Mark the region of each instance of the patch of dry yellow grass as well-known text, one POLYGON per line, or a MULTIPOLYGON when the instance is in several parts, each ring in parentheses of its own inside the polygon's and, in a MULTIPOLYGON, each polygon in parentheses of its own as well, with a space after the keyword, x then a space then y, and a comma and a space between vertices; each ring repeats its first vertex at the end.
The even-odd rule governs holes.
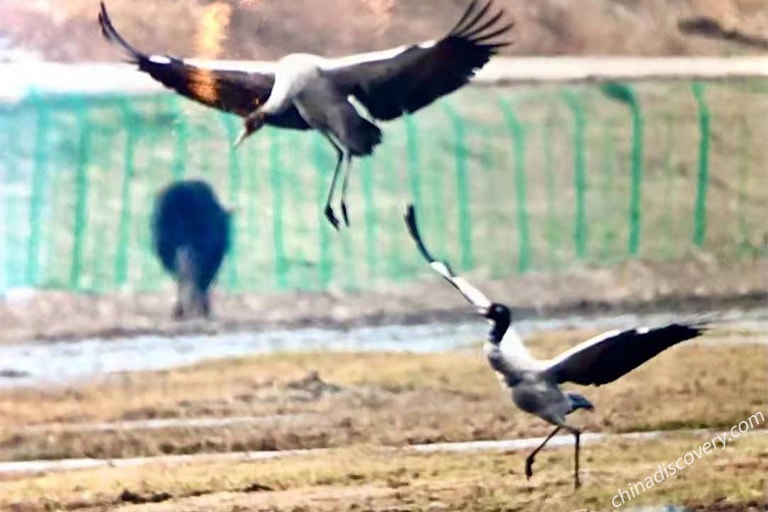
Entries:
MULTIPOLYGON (((177 370, 121 375, 78 388, 58 390, 13 390, 0 396, 0 459, 60 458, 65 457, 117 457, 161 454, 326 447, 365 443, 392 445, 546 435, 549 426, 539 419, 516 410, 502 392, 478 349, 470 350, 436 354, 368 353, 319 353, 285 354, 212 362, 177 370), (201 429, 119 430, 112 432, 68 432, 55 425, 33 433, 19 432, 19 426, 55 422, 67 423, 165 417, 264 416, 278 414, 300 414, 289 421, 201 429), (314 372, 319 373, 319 380, 305 379, 314 372)), ((589 431, 606 432, 728 426, 758 411, 768 411, 765 379, 754 377, 768 375, 766 347, 747 345, 710 347, 690 343, 670 349, 622 379, 605 386, 582 390, 596 406, 594 413, 579 413, 572 419, 589 431)), ((535 354, 544 358, 555 354, 591 333, 565 332, 536 337, 531 344, 535 354)))
MULTIPOLYGON (((675 435, 669 439, 639 442, 631 441, 586 446, 582 453, 583 487, 576 493, 572 487, 572 447, 541 451, 533 479, 527 483, 522 473, 524 453, 439 454, 419 455, 404 453, 393 454, 370 448, 337 449, 323 455, 257 462, 213 463, 84 471, 0 481, 0 508, 16 510, 100 510, 122 504, 120 496, 126 489, 141 498, 165 499, 160 503, 131 506, 119 510, 139 511, 324 510, 429 510, 466 510, 489 511, 514 509, 571 510, 580 509, 607 510, 615 493, 653 473, 656 469, 704 443, 706 436, 675 435)), ((709 505, 718 502, 721 507, 730 503, 745 507, 749 502, 766 505, 766 475, 768 471, 768 441, 765 436, 747 436, 697 462, 632 501, 632 505, 657 504, 709 505)))

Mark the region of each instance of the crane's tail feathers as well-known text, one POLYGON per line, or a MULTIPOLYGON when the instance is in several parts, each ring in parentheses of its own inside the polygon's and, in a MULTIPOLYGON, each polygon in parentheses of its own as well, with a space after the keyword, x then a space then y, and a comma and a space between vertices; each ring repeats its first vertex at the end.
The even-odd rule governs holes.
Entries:
POLYGON ((349 112, 346 119, 348 128, 345 132, 344 140, 350 151, 353 156, 363 156, 370 155, 375 147, 382 142, 382 132, 379 127, 367 120, 357 115, 353 112, 349 112))
POLYGON ((124 51, 128 53, 133 63, 135 63, 147 57, 146 56, 131 46, 116 30, 113 25, 109 16, 104 2, 101 2, 98 18, 102 33, 108 41, 118 44, 124 51))

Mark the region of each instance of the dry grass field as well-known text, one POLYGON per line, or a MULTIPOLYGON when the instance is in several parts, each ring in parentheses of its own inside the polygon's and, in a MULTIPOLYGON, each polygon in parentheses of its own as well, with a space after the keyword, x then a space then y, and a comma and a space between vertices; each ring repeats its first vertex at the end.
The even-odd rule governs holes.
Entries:
MULTIPOLYGON (((706 343, 688 343, 670 350, 614 384, 585 390, 597 409, 574 418, 588 432, 670 431, 669 436, 648 440, 625 440, 587 445, 583 451, 584 488, 572 492, 570 447, 546 449, 537 461, 535 477, 528 483, 521 474, 525 452, 435 453, 389 452, 413 444, 544 436, 549 426, 516 410, 503 394, 476 347, 439 354, 381 353, 300 353, 216 361, 168 371, 118 375, 59 389, 8 389, 0 397, 0 459, 7 461, 88 457, 103 458, 321 448, 329 451, 274 460, 218 462, 194 459, 181 464, 152 463, 147 466, 41 474, 0 476, 0 509, 18 511, 59 510, 214 510, 371 510, 524 510, 538 503, 546 510, 609 509, 613 494, 712 437, 708 434, 686 434, 684 430, 703 428, 719 433, 758 411, 768 411, 765 377, 768 373, 766 346, 747 343, 761 336, 738 329, 714 329, 706 343), (133 422, 149 419, 220 419, 244 417, 249 420, 224 426, 184 425, 146 429, 133 422), (107 428, 93 423, 119 422, 107 428), (740 344, 720 343, 739 338, 740 344)), ((738 440, 637 499, 637 503, 681 504, 706 510, 737 510, 767 507, 768 438, 758 432, 738 440)), ((536 356, 551 356, 594 332, 569 330, 537 334, 530 342, 536 356)))
MULTIPOLYGON (((533 479, 526 481, 522 473, 523 453, 417 454, 378 451, 370 448, 343 448, 326 453, 281 460, 234 463, 193 463, 177 466, 152 465, 139 468, 120 468, 45 475, 32 478, 0 479, 0 506, 15 512, 65 510, 88 512, 111 510, 141 512, 349 511, 388 512, 433 511, 465 511, 490 512, 524 510, 610 510, 613 497, 623 489, 657 470, 658 464, 666 463, 702 444, 707 438, 677 434, 669 439, 590 446, 583 451, 583 487, 575 493, 572 486, 571 447, 546 450, 540 454, 533 479)), ((767 483, 768 463, 768 443, 764 436, 744 438, 633 499, 624 509, 642 505, 680 504, 696 511, 761 511, 768 507, 767 483)))

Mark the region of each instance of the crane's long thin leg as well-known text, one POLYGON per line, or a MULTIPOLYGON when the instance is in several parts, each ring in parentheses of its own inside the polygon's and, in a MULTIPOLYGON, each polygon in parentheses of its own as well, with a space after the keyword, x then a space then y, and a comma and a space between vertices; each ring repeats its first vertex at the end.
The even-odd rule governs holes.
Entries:
POLYGON ((335 143, 331 137, 326 137, 337 152, 337 160, 325 205, 324 214, 333 227, 338 231, 339 227, 339 222, 334 213, 331 204, 344 155, 344 153, 340 147, 335 143))
POLYGON ((526 479, 530 479, 533 473, 532 470, 532 466, 536 455, 547 443, 562 427, 558 425, 545 439, 536 449, 532 451, 526 459, 525 470, 526 479))
POLYGON ((581 485, 579 477, 579 462, 580 440, 580 433, 581 433, 578 429, 574 429, 573 432, 575 439, 575 451, 574 458, 575 456, 574 475, 574 488, 578 489, 581 485))
POLYGON ((348 152, 345 156, 346 163, 344 176, 342 181, 341 202, 341 210, 343 219, 347 227, 349 226, 349 222, 346 204, 346 197, 349 180, 349 177, 351 170, 352 155, 348 152))

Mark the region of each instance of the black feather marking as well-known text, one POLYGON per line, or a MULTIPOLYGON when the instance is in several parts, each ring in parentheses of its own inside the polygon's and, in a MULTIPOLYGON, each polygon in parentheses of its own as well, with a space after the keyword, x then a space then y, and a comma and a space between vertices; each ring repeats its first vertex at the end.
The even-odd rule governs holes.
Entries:
POLYGON ((463 24, 472 14, 475 8, 476 8, 477 0, 472 0, 468 7, 465 11, 462 16, 448 34, 453 34, 457 32, 463 24))
POLYGON ((98 18, 103 35, 107 39, 118 44, 125 51, 129 53, 133 60, 132 63, 138 63, 139 60, 147 58, 146 56, 134 48, 124 39, 119 34, 114 27, 106 9, 104 2, 101 2, 98 18))
POLYGON ((408 231, 416 244, 417 248, 424 259, 429 263, 435 262, 436 261, 429 252, 423 242, 417 226, 415 210, 413 204, 408 204, 404 218, 408 231))
POLYGON ((489 0, 472 19, 472 20, 468 22, 459 30, 451 34, 458 37, 466 38, 467 31, 472 31, 478 22, 483 18, 490 8, 494 0, 489 0))
POLYGON ((476 35, 489 28, 500 20, 505 14, 503 9, 500 9, 497 13, 480 26, 468 33, 463 34, 463 36, 474 41, 477 39, 471 39, 476 35))
POLYGON ((506 32, 514 27, 514 23, 509 23, 489 33, 487 33, 473 39, 473 43, 483 43, 483 42, 498 36, 506 32))

